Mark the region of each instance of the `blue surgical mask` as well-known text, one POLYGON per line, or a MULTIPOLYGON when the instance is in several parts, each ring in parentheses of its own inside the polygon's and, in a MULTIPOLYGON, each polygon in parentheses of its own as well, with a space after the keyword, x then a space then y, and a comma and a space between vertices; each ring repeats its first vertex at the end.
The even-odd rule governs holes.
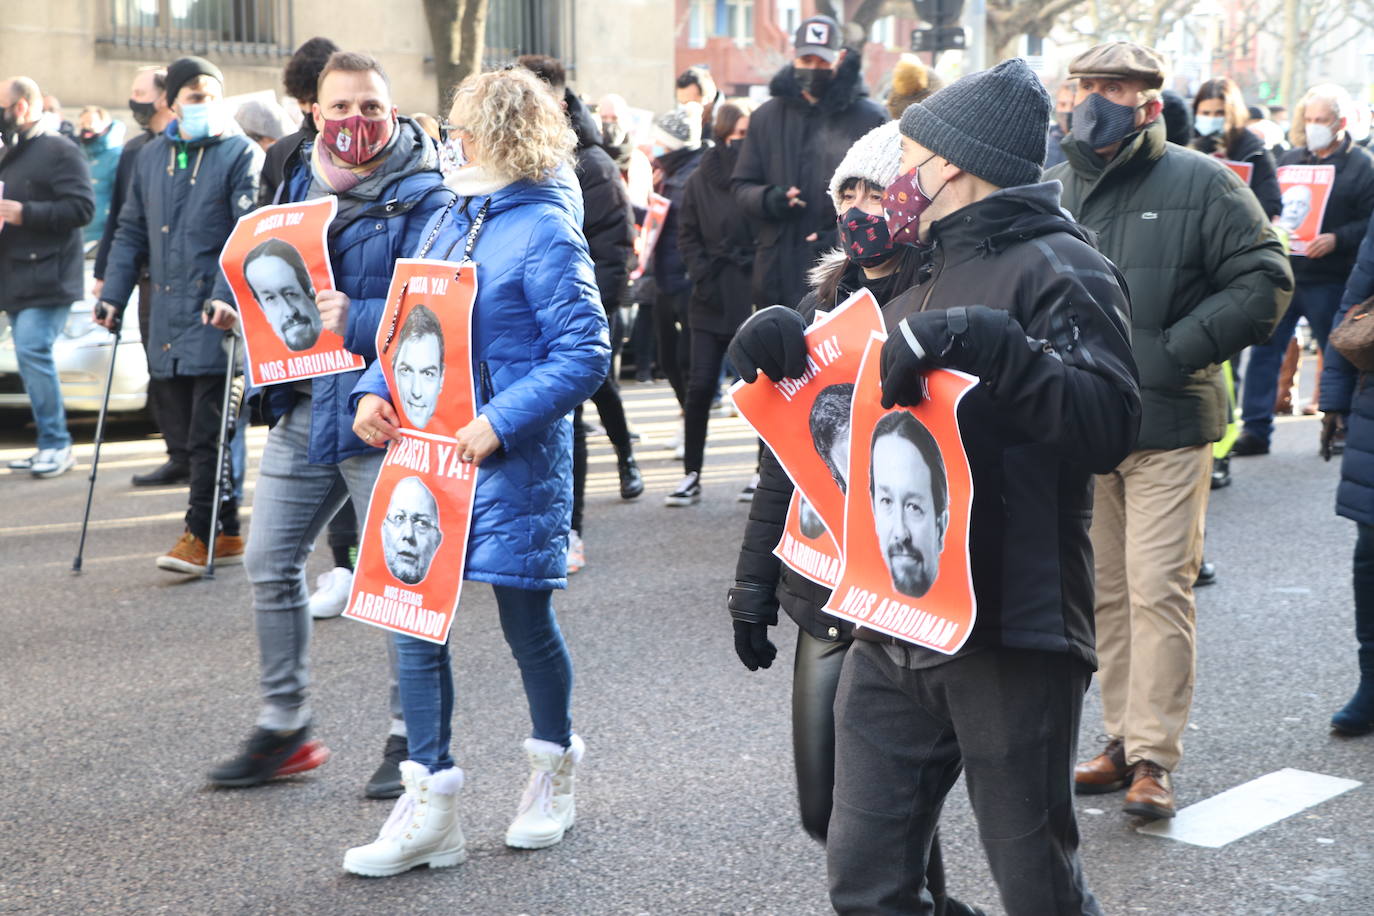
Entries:
POLYGON ((1209 137, 1221 133, 1225 126, 1225 118, 1222 116, 1215 116, 1207 117, 1199 115, 1195 117, 1195 128, 1200 135, 1204 137, 1209 137))
POLYGON ((222 128, 218 124, 218 104, 214 103, 182 104, 178 127, 181 134, 186 140, 198 140, 207 138, 220 132, 222 128))

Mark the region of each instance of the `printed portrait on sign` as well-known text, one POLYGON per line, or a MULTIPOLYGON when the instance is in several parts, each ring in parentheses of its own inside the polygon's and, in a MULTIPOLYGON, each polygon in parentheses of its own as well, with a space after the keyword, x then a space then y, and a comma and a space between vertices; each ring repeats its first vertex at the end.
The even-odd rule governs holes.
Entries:
POLYGON ((1303 224, 1311 211, 1312 203, 1312 190, 1306 185, 1298 184, 1290 187, 1282 193, 1282 209, 1278 219, 1278 224, 1291 232, 1297 231, 1303 224))
POLYGON ((938 576, 940 559, 949 525, 949 486, 941 451, 932 433, 908 411, 894 411, 883 416, 875 426, 870 449, 870 494, 877 537, 894 590, 913 599, 925 596, 938 576))
POLYGON ((418 476, 410 476, 399 481, 393 491, 381 524, 381 537, 386 566, 395 578, 408 585, 416 585, 424 580, 443 539, 439 516, 438 501, 418 476))
POLYGON ((270 238, 254 247, 246 256, 243 263, 244 277, 254 298, 263 310, 274 333, 292 351, 303 351, 315 346, 323 329, 322 320, 315 302, 315 292, 305 260, 294 247, 281 239, 270 238))
POLYGON ((404 411, 410 427, 424 430, 437 409, 444 382, 444 359, 445 353, 443 329, 435 312, 425 305, 417 304, 409 311, 399 333, 392 361, 392 369, 400 401, 398 406, 404 411))

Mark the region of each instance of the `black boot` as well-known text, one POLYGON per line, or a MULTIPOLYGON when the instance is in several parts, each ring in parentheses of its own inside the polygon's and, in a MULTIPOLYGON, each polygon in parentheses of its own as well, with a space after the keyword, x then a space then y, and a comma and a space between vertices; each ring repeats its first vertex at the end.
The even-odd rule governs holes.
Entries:
POLYGON ((168 460, 164 464, 153 470, 144 474, 133 475, 131 483, 135 486, 167 486, 187 483, 189 479, 189 469, 187 465, 168 460))
POLYGON ((391 799, 400 797, 404 791, 399 767, 400 763, 408 759, 408 740, 406 736, 389 735, 384 750, 384 760, 371 777, 365 788, 366 797, 376 799, 391 799))
POLYGON ((1231 484, 1230 460, 1229 456, 1224 458, 1214 459, 1210 487, 1213 490, 1221 489, 1231 484))
POLYGON ((1359 736, 1374 732, 1374 647, 1367 649, 1363 648, 1359 649, 1360 682, 1356 692, 1349 702, 1331 718, 1331 728, 1339 734, 1347 736, 1359 736))
POLYGON ((620 493, 623 500, 632 500, 641 495, 644 489, 643 479, 633 455, 618 460, 618 469, 620 484, 620 493))

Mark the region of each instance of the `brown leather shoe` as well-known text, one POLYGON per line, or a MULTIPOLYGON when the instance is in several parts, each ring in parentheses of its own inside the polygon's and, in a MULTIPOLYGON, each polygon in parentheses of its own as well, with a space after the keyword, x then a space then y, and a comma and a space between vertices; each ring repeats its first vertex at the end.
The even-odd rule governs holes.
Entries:
POLYGON ((1125 798, 1123 809, 1127 814, 1150 819, 1171 818, 1175 816, 1175 803, 1169 772, 1151 760, 1143 760, 1135 765, 1131 786, 1125 798))
POLYGON ((1123 738, 1112 738, 1101 754, 1075 767, 1074 782, 1076 794, 1100 794, 1112 792, 1122 789, 1129 781, 1131 768, 1126 765, 1123 738))

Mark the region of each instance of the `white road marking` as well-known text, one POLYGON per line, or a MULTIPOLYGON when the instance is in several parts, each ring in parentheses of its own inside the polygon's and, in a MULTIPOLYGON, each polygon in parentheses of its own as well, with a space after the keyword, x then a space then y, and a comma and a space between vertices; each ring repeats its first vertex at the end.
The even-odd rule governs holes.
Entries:
POLYGON ((1181 810, 1175 818, 1157 820, 1139 828, 1137 832, 1210 848, 1218 848, 1361 785, 1359 781, 1289 768, 1284 768, 1233 788, 1181 810))

